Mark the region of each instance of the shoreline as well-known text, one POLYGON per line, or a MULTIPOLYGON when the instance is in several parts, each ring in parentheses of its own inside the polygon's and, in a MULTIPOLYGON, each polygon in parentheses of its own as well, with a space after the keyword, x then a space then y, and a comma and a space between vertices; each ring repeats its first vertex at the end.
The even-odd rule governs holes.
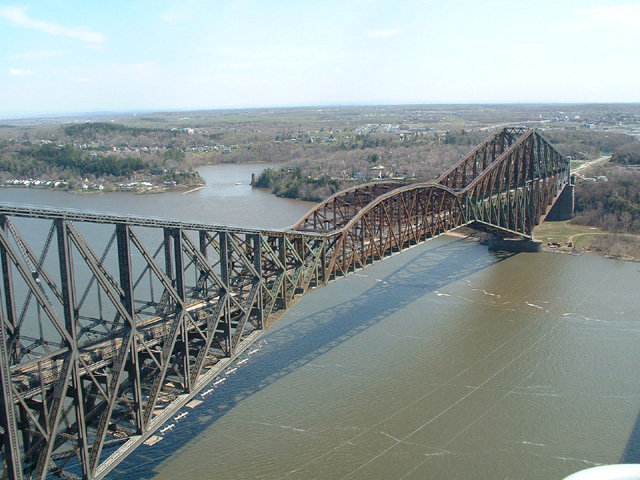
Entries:
MULTIPOLYGON (((0 180, 0 188, 13 188, 36 189, 54 191, 59 191, 72 194, 113 193, 126 192, 124 193, 146 194, 150 194, 170 192, 191 189, 190 191, 195 191, 206 186, 206 182, 189 184, 165 185, 161 183, 129 188, 120 188, 116 186, 109 188, 95 188, 98 184, 91 182, 86 182, 88 188, 69 188, 68 182, 61 180, 49 181, 51 180, 35 180, 31 178, 17 181, 29 183, 6 183, 14 180, 0 180), (35 185, 35 182, 49 182, 49 185, 40 183, 35 185)), ((260 165, 267 164, 280 165, 277 163, 261 160, 262 161, 244 162, 223 162, 203 163, 193 167, 193 169, 199 176, 198 169, 202 167, 206 167, 224 165, 260 165)))
POLYGON ((171 186, 157 185, 153 187, 132 188, 128 189, 116 188, 102 189, 86 188, 88 189, 76 188, 72 189, 46 186, 34 186, 14 185, 0 184, 0 188, 14 189, 29 189, 55 191, 70 194, 77 194, 84 195, 110 193, 132 193, 137 195, 144 194, 157 194, 178 191, 191 188, 190 192, 183 192, 188 193, 206 187, 206 184, 190 185, 181 185, 171 186))
POLYGON ((640 263, 640 257, 628 256, 620 256, 609 253, 602 251, 588 249, 580 250, 575 249, 571 250, 563 250, 556 248, 550 248, 545 245, 542 251, 546 253, 557 254, 579 256, 586 254, 591 254, 601 256, 611 260, 616 260, 620 261, 640 263))
POLYGON ((184 195, 197 191, 206 187, 206 185, 201 185, 184 192, 181 193, 184 195))
MULTIPOLYGON (((551 238, 557 238, 552 236, 546 231, 555 225, 548 225, 544 228, 544 223, 536 227, 534 240, 542 242, 542 253, 560 254, 577 256, 581 256, 585 254, 591 254, 601 256, 613 260, 640 263, 640 250, 634 254, 619 247, 625 243, 620 241, 622 237, 637 242, 640 247, 640 234, 620 233, 614 233, 603 231, 572 233, 567 235, 564 242, 552 241, 551 238), (593 248, 593 242, 599 238, 603 238, 610 237, 619 241, 613 244, 613 248, 608 249, 604 247, 593 248), (591 237, 592 241, 584 246, 580 246, 576 247, 574 241, 575 237, 584 237, 586 236, 591 237), (615 247, 618 247, 619 253, 615 253, 615 247), (567 246, 570 242, 573 246, 571 247, 567 246)), ((482 232, 476 231, 469 227, 461 227, 467 229, 467 231, 462 231, 454 230, 445 234, 459 238, 468 238, 476 241, 481 244, 486 245, 486 240, 482 232)), ((578 225, 573 226, 576 230, 589 229, 595 228, 578 225)))

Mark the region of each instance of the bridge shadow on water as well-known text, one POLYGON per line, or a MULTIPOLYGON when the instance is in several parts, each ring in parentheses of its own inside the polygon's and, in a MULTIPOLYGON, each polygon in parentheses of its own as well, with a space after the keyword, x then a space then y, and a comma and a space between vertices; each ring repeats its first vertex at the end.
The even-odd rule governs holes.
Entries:
MULTIPOLYGON (((164 435, 164 440, 151 447, 141 446, 111 472, 107 478, 129 479, 152 478, 158 465, 245 399, 265 388, 365 330, 375 325, 419 298, 491 266, 514 255, 509 253, 491 252, 467 239, 443 240, 432 241, 384 261, 395 264, 382 266, 381 270, 390 272, 358 296, 304 317, 296 319, 287 318, 288 313, 263 336, 263 347, 204 399, 203 403, 193 410, 185 409, 190 414, 179 421, 169 420, 176 426, 164 435)), ((363 275, 378 267, 372 266, 360 271, 363 275)), ((343 280, 339 280, 324 288, 338 287, 343 280)), ((231 367, 248 356, 246 352, 231 367)))
POLYGON ((619 463, 624 463, 626 464, 631 463, 640 464, 640 412, 636 419, 634 426, 632 430, 628 441, 622 456, 619 463))

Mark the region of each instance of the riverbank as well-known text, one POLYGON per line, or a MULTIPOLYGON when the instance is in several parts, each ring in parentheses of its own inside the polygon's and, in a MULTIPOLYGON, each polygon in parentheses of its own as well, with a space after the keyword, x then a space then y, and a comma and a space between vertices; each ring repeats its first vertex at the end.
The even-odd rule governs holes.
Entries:
POLYGON ((10 182, 0 182, 0 188, 34 189, 41 190, 61 191, 72 194, 87 194, 113 192, 126 192, 140 194, 149 194, 179 191, 193 191, 207 185, 203 182, 181 184, 172 182, 155 183, 149 182, 133 182, 126 184, 96 184, 80 183, 76 185, 69 186, 66 182, 44 182, 37 181, 8 183, 10 182))
POLYGON ((545 251, 556 253, 565 253, 577 255, 590 252, 616 259, 640 262, 640 235, 632 234, 614 233, 588 226, 574 224, 570 221, 544 222, 533 230, 535 239, 543 242, 543 247, 545 251))
MULTIPOLYGON (((581 255, 585 253, 593 253, 608 258, 629 261, 640 262, 640 235, 609 232, 592 227, 574 224, 569 221, 562 221, 558 222, 544 222, 534 229, 534 240, 542 242, 543 252, 558 253, 576 255, 581 255)), ((487 245, 490 235, 467 227, 463 227, 446 234, 462 238, 470 238, 487 245)))

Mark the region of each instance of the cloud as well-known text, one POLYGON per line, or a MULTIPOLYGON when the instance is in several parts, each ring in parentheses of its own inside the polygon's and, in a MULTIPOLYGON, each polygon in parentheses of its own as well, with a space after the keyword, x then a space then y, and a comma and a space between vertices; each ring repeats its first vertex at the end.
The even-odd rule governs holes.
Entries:
POLYGON ((380 38, 386 38, 398 35, 402 32, 401 31, 396 29, 385 29, 381 30, 376 30, 368 32, 369 37, 380 38))
POLYGON ((9 68, 9 72, 11 75, 18 76, 27 76, 32 74, 33 72, 30 70, 21 69, 9 68))
POLYGON ((172 23, 183 19, 188 17, 190 12, 186 10, 179 7, 175 7, 160 14, 160 17, 163 22, 172 23))
POLYGON ((611 25, 640 25, 640 6, 636 5, 626 5, 624 6, 614 6, 593 8, 587 11, 587 12, 591 17, 596 18, 600 21, 608 23, 611 25))
POLYGON ((91 28, 83 26, 71 26, 71 27, 32 18, 27 15, 27 8, 21 7, 4 7, 0 9, 0 17, 8 21, 17 26, 41 31, 52 35, 68 37, 82 41, 92 46, 96 46, 102 43, 106 40, 106 36, 98 32, 93 31, 91 28))
POLYGON ((298 68, 312 66, 314 62, 308 61, 285 61, 274 59, 264 59, 264 60, 237 62, 229 63, 227 66, 234 68, 250 68, 248 69, 257 68, 298 68))
POLYGON ((30 52, 23 52, 14 54, 7 58, 11 59, 32 61, 35 60, 42 60, 62 55, 65 53, 61 51, 32 51, 30 52))
POLYGON ((625 5, 623 6, 618 6, 598 7, 578 10, 580 15, 560 27, 560 31, 565 31, 573 33, 578 33, 605 29, 629 27, 637 27, 640 23, 640 5, 625 5))

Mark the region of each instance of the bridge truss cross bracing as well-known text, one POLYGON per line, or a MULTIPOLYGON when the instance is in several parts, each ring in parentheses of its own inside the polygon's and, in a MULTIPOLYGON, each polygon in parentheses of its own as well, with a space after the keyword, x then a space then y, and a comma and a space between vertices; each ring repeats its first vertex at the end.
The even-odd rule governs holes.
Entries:
POLYGON ((497 131, 434 183, 412 184, 385 182, 361 185, 338 193, 321 203, 290 230, 267 230, 4 205, 0 207, 0 261, 2 266, 0 372, 2 410, 0 425, 4 478, 102 478, 133 449, 148 439, 259 336, 277 315, 307 291, 420 242, 465 225, 500 231, 505 235, 531 237, 533 226, 541 220, 569 180, 569 163, 535 131, 513 128, 497 131))

